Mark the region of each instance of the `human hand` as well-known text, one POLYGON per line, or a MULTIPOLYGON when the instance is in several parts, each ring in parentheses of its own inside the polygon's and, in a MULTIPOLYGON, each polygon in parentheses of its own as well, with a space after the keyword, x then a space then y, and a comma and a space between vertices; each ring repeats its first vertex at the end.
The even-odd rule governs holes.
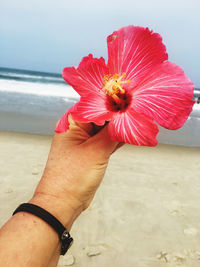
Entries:
POLYGON ((45 170, 42 178, 36 190, 33 198, 30 202, 37 204, 46 209, 60 219, 63 223, 68 225, 68 229, 79 214, 88 207, 94 196, 97 189, 103 178, 110 156, 121 144, 111 141, 108 134, 107 125, 97 133, 95 134, 97 127, 90 123, 86 124, 74 122, 70 116, 69 117, 70 126, 68 131, 64 133, 56 133, 54 137, 45 170))

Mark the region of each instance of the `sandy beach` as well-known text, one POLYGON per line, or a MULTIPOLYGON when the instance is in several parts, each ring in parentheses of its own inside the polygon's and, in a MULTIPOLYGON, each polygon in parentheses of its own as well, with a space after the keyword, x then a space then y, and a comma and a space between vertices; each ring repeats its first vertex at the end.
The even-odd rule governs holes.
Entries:
MULTIPOLYGON (((126 145, 112 156, 109 166, 102 184, 98 191, 94 200, 89 209, 82 214, 73 225, 71 233, 74 239, 74 243, 67 255, 60 259, 59 266, 96 267, 119 267, 123 266, 130 267, 169 267, 173 266, 200 267, 200 170, 200 148, 185 147, 168 145, 159 145, 153 148, 126 145)), ((52 137, 47 136, 9 132, 0 132, 0 226, 10 217, 15 208, 21 203, 30 199, 36 185, 42 174, 49 150, 52 137)))

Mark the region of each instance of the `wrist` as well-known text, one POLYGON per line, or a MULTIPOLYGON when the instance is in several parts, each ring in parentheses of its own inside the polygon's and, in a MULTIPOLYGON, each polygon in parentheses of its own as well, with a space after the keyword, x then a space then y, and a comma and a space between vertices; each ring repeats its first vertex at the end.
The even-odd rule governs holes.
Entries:
POLYGON ((30 203, 37 205, 50 213, 54 216, 66 227, 68 231, 70 230, 72 225, 76 218, 80 215, 81 211, 77 209, 74 208, 72 202, 71 204, 69 199, 67 202, 53 195, 49 195, 45 193, 40 192, 36 192, 33 197, 29 202, 30 203))

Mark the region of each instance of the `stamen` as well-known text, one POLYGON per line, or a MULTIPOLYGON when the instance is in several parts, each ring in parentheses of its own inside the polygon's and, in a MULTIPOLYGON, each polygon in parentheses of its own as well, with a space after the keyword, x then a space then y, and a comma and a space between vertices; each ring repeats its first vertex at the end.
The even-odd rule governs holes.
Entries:
POLYGON ((121 76, 117 73, 113 75, 109 74, 105 75, 103 79, 104 79, 104 84, 103 89, 107 95, 111 96, 118 104, 119 100, 120 100, 121 103, 121 99, 118 98, 117 96, 118 93, 125 94, 125 91, 122 86, 126 83, 130 83, 130 80, 122 80, 126 75, 126 73, 123 73, 121 76), (117 97, 118 99, 117 101, 117 97))

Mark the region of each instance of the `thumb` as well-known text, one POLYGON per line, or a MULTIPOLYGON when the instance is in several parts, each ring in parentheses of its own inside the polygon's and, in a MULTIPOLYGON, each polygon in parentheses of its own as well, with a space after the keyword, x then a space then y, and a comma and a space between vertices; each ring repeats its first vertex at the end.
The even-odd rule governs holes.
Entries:
POLYGON ((109 137, 108 127, 109 125, 107 124, 106 126, 95 135, 86 141, 92 145, 94 145, 95 149, 99 150, 98 151, 98 153, 102 152, 102 153, 110 156, 116 149, 119 143, 111 140, 110 135, 109 137))
POLYGON ((83 132, 87 133, 88 136, 90 136, 90 132, 91 132, 93 127, 91 123, 83 123, 75 121, 72 119, 71 115, 68 116, 69 126, 69 131, 73 132, 79 130, 83 131, 83 132))
POLYGON ((54 138, 58 139, 62 141, 63 140, 69 144, 74 145, 79 144, 84 142, 88 139, 90 138, 90 134, 92 127, 91 123, 81 123, 77 122, 72 119, 71 115, 68 115, 68 130, 62 133, 55 133, 54 138))

